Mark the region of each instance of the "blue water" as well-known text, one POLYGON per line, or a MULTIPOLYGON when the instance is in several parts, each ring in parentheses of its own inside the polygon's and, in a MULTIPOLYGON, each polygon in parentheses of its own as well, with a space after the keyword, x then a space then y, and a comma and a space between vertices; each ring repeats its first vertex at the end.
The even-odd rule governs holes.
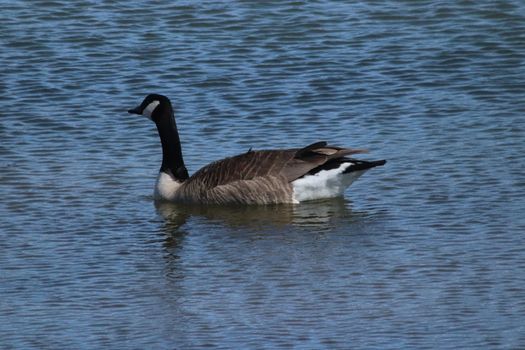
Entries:
POLYGON ((525 3, 521 1, 332 1, 73 1, 0 1, 0 340, 0 349, 253 349, 525 349, 525 168, 525 3), (170 96, 175 106, 185 159, 190 173, 213 160, 254 149, 300 147, 322 139, 338 145, 371 149, 368 159, 388 159, 386 166, 371 170, 349 188, 344 198, 291 206, 252 208, 196 208, 155 204, 151 193, 162 155, 154 124, 125 112, 152 91, 170 96))

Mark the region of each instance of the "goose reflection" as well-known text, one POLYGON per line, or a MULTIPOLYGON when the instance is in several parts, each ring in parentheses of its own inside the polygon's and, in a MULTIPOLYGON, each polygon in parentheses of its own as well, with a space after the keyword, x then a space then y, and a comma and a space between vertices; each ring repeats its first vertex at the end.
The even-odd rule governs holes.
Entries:
POLYGON ((254 228, 266 225, 271 226, 283 226, 308 227, 320 232, 330 228, 333 223, 343 218, 349 218, 355 215, 359 216, 364 214, 351 211, 351 202, 344 198, 340 197, 316 201, 312 201, 299 205, 285 204, 262 206, 210 206, 179 204, 168 202, 155 202, 157 212, 166 220, 165 227, 168 232, 181 228, 192 217, 203 217, 215 223, 223 223, 234 228, 254 228))
MULTIPOLYGON (((340 234, 356 223, 366 221, 371 214, 367 212, 352 210, 350 201, 341 197, 319 201, 314 201, 297 205, 247 206, 194 206, 177 204, 169 202, 154 202, 159 215, 164 219, 159 232, 164 238, 163 244, 165 251, 166 269, 165 274, 168 282, 178 285, 185 278, 188 264, 200 264, 202 259, 207 260, 209 251, 214 256, 227 258, 230 254, 247 254, 243 248, 246 243, 256 251, 260 251, 261 256, 270 256, 268 249, 276 249, 283 244, 287 245, 293 242, 305 242, 324 236, 329 236, 333 233, 340 234), (265 242, 260 244, 253 242, 265 242)), ((178 291, 182 288, 173 287, 178 291)))

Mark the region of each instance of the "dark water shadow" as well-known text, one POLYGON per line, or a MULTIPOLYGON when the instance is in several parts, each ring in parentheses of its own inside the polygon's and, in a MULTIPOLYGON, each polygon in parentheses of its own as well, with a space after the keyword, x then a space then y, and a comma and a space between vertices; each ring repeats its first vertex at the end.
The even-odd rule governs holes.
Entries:
POLYGON ((308 229, 318 232, 330 229, 342 221, 359 221, 369 216, 368 212, 351 210, 351 201, 340 197, 324 200, 307 202, 299 204, 287 204, 260 206, 219 206, 179 204, 167 202, 155 202, 157 213, 164 218, 164 232, 169 235, 179 232, 185 232, 188 221, 198 218, 203 218, 211 224, 220 224, 235 229, 257 229, 267 227, 279 228, 290 227, 308 229))
MULTIPOLYGON (((165 275, 169 283, 174 283, 174 288, 180 281, 185 279, 187 271, 185 264, 193 259, 185 254, 189 252, 192 256, 208 250, 220 256, 228 256, 232 254, 248 254, 245 250, 249 247, 248 251, 264 251, 270 247, 278 248, 282 245, 310 243, 333 236, 352 235, 364 232, 363 228, 376 219, 378 212, 353 210, 351 201, 344 198, 334 198, 320 201, 307 202, 296 205, 246 206, 220 206, 186 205, 164 202, 155 202, 155 208, 162 219, 159 235, 162 236, 165 262, 165 275)), ((198 259, 194 263, 199 264, 198 259)))
MULTIPOLYGON (((225 236, 254 240, 272 236, 282 238, 292 234, 297 234, 301 235, 310 233, 321 234, 335 230, 344 221, 361 220, 368 215, 363 212, 354 212, 351 208, 351 202, 343 198, 334 198, 318 201, 307 202, 296 205, 290 204, 259 206, 224 206, 179 204, 167 202, 154 202, 157 213, 164 219, 159 233, 164 236, 163 245, 170 265, 176 266, 187 236, 198 231, 206 230, 209 237, 218 240, 225 236), (219 236, 214 236, 218 232, 219 236)), ((169 272, 178 270, 170 267, 169 272)))

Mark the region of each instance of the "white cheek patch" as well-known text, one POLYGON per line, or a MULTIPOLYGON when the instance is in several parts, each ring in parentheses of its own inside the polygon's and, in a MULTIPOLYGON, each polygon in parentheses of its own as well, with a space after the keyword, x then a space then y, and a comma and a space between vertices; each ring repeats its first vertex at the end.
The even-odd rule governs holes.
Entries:
POLYGON ((151 119, 151 116, 156 107, 158 106, 160 102, 155 100, 148 104, 146 108, 143 110, 142 115, 146 116, 147 118, 151 119))

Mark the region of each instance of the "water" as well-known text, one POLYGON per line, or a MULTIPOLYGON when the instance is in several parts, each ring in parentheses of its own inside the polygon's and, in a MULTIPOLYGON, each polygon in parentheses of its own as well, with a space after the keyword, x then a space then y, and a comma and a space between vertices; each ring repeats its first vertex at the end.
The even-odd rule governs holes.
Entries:
POLYGON ((126 1, 0 1, 0 119, 0 349, 200 349, 204 348, 395 349, 436 349, 525 348, 525 218, 525 178, 523 156, 525 152, 525 4, 521 1, 376 1, 349 3, 337 1, 126 1), (347 191, 345 198, 291 207, 245 208, 193 208, 154 204, 151 193, 160 162, 160 148, 154 126, 145 119, 125 113, 151 91, 166 94, 174 101, 187 165, 191 173, 210 161, 255 148, 299 147, 320 140, 353 147, 369 147, 371 159, 388 159, 387 166, 369 171, 347 191))

